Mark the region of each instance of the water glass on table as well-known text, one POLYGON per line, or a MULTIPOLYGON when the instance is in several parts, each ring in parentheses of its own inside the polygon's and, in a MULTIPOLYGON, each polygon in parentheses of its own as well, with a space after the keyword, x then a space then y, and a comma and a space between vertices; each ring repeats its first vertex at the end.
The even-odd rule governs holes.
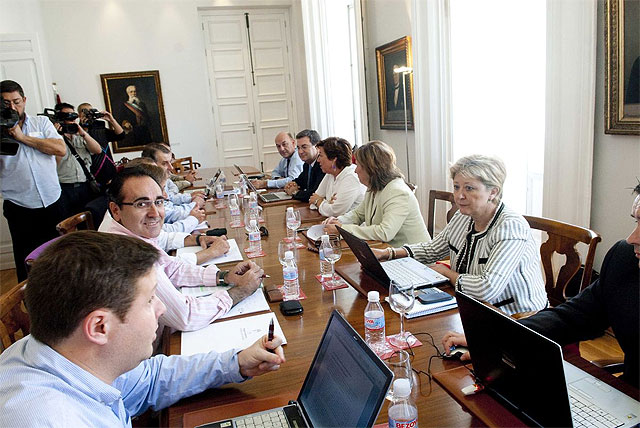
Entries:
POLYGON ((397 347, 402 348, 407 346, 409 336, 412 334, 404 331, 404 317, 407 312, 411 310, 415 302, 414 285, 399 285, 396 281, 391 280, 389 288, 389 302, 391 309, 395 312, 400 314, 401 323, 400 324, 400 333, 391 337, 389 341, 391 344, 397 347))

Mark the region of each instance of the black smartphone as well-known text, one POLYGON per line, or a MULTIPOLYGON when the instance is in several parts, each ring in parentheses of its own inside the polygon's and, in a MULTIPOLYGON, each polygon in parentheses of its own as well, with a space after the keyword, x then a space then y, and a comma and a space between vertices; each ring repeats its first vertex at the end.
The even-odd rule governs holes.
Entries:
POLYGON ((303 308, 299 301, 295 300, 291 300, 287 301, 280 302, 280 309, 283 315, 287 316, 291 315, 295 315, 303 313, 303 308))
POLYGON ((227 233, 227 229, 225 228, 215 228, 213 229, 207 230, 206 233, 207 236, 219 236, 226 235, 227 233))
POLYGON ((426 304, 436 303, 451 300, 453 299, 453 296, 436 288, 428 288, 420 291, 416 296, 416 297, 421 303, 426 304))

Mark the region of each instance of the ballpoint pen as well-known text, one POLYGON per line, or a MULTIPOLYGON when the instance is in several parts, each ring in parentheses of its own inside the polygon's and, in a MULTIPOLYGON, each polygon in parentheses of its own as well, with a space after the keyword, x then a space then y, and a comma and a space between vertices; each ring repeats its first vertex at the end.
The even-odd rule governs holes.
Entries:
MULTIPOLYGON (((270 342, 273 340, 274 336, 274 320, 272 317, 269 324, 268 333, 268 341, 270 342)), ((274 353, 276 352, 272 349, 268 349, 269 352, 274 353)))

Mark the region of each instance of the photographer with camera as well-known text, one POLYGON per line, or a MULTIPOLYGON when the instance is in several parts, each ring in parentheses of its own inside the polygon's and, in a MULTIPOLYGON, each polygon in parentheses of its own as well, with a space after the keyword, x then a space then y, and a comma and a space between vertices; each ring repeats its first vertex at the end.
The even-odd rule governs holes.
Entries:
POLYGON ((101 153, 102 149, 96 140, 92 137, 80 126, 76 122, 78 116, 71 104, 65 103, 60 103, 55 106, 55 116, 51 119, 55 121, 54 126, 63 137, 68 147, 67 153, 63 157, 57 156, 57 171, 62 191, 62 202, 65 218, 85 210, 85 205, 100 194, 100 188, 90 171, 92 163, 91 155, 101 153))
POLYGON ((79 122, 82 127, 99 143, 102 149, 101 153, 92 155, 92 161, 91 172, 95 177, 99 184, 104 187, 115 177, 117 170, 109 144, 111 142, 122 141, 125 137, 125 132, 121 125, 117 122, 110 112, 93 108, 91 104, 87 103, 83 103, 78 106, 79 122))
POLYGON ((0 188, 4 199, 3 214, 7 220, 11 236, 18 281, 24 281, 27 276, 24 260, 28 254, 40 245, 58 235, 55 229, 56 224, 63 219, 59 201, 61 192, 56 170, 56 156, 64 156, 66 152, 65 143, 52 124, 47 118, 27 115, 25 109, 27 99, 22 88, 17 82, 10 80, 3 80, 0 84, 3 114, 9 109, 15 111, 19 118, 18 123, 6 131, 7 136, 19 144, 14 156, 0 154, 0 188))

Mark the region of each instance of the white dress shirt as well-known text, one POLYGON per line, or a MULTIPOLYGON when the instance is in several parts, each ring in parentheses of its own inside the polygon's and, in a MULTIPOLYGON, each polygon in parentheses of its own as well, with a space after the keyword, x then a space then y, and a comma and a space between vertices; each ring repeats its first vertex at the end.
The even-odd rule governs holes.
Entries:
POLYGON ((324 216, 339 216, 344 214, 358 206, 362 201, 367 188, 359 180, 355 172, 356 165, 351 165, 346 167, 335 177, 330 174, 326 174, 315 193, 324 198, 319 207, 317 207, 320 214, 324 216), (335 200, 331 202, 335 195, 335 200))

